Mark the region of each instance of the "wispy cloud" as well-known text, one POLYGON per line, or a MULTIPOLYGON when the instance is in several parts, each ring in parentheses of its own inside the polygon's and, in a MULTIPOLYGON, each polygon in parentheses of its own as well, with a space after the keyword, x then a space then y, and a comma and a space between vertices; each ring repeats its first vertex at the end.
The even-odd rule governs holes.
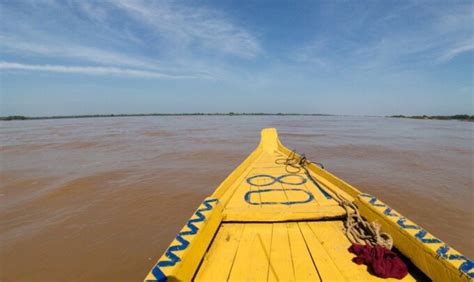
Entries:
POLYGON ((28 55, 39 55, 50 58, 63 58, 76 59, 82 62, 91 62, 105 65, 120 66, 128 66, 155 69, 159 68, 159 63, 155 59, 135 57, 122 53, 104 49, 93 48, 89 47, 55 43, 50 42, 49 44, 29 42, 17 39, 13 37, 0 35, 0 47, 6 52, 28 55))
POLYGON ((313 40, 295 48, 290 54, 294 61, 318 67, 325 70, 330 69, 348 70, 352 72, 363 71, 382 71, 397 69, 411 69, 415 67, 428 68, 447 63, 460 55, 474 50, 473 34, 474 16, 474 5, 456 5, 451 7, 431 9, 429 5, 418 5, 413 2, 409 2, 394 9, 382 14, 378 8, 364 10, 360 17, 356 16, 355 23, 349 22, 342 25, 340 35, 333 35, 338 32, 334 29, 332 34, 317 34, 313 40), (361 34, 364 38, 352 35, 361 34))
MULTIPOLYGON (((256 37, 244 28, 234 23, 222 12, 209 8, 197 7, 166 1, 50 1, 26 1, 16 4, 0 3, 4 20, 0 28, 0 56, 4 58, 14 57, 12 61, 33 66, 32 62, 65 67, 70 63, 73 70, 83 66, 90 71, 92 67, 140 71, 143 78, 149 73, 156 77, 155 73, 165 74, 175 77, 217 78, 224 76, 227 59, 251 60, 263 51, 256 37), (49 14, 55 15, 52 19, 49 14)), ((51 68, 34 68, 46 70, 51 68)))
POLYGON ((458 45, 446 50, 438 57, 438 61, 441 62, 445 62, 449 61, 457 56, 467 52, 471 52, 474 51, 474 42, 470 41, 463 44, 458 45))
POLYGON ((190 46, 197 45, 202 48, 224 53, 233 54, 241 57, 252 58, 261 53, 262 49, 256 37, 244 29, 234 24, 225 17, 225 15, 214 10, 198 7, 190 7, 179 5, 175 3, 163 1, 154 2, 148 1, 140 1, 119 0, 110 2, 123 10, 136 20, 150 27, 159 36, 163 36, 181 46, 190 46))
POLYGON ((59 65, 40 65, 26 64, 11 62, 0 61, 0 70, 14 70, 31 71, 46 72, 65 73, 69 73, 91 75, 108 75, 130 77, 150 78, 161 79, 181 79, 202 78, 206 78, 190 75, 191 76, 181 75, 176 75, 166 74, 158 72, 141 70, 125 68, 111 67, 83 66, 59 65))

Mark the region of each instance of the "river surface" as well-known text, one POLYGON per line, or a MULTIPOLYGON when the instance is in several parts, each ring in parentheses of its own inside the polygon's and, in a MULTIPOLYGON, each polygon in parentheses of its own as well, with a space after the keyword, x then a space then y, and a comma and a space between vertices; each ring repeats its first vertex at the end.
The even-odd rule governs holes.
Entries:
POLYGON ((142 279, 200 203, 258 144, 261 128, 276 127, 284 144, 306 154, 310 160, 323 163, 328 170, 363 191, 374 195, 469 257, 474 258, 473 236, 474 232, 473 184, 474 166, 474 123, 454 121, 417 120, 362 117, 218 116, 190 116, 186 117, 131 117, 14 121, 0 123, 1 178, 0 183, 0 281, 107 280, 138 281, 142 279))

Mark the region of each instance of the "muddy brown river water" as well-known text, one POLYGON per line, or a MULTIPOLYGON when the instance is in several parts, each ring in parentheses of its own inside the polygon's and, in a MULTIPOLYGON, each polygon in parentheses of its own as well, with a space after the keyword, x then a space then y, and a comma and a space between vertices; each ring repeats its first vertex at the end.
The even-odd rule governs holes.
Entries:
POLYGON ((363 191, 374 195, 469 257, 474 258, 473 184, 474 166, 474 123, 453 121, 416 120, 367 117, 190 116, 186 117, 132 117, 15 121, 0 123, 0 160, 1 170, 0 193, 0 281, 102 280, 139 281, 143 278, 205 196, 210 195, 219 184, 258 144, 261 127, 277 127, 283 144, 306 154, 310 160, 322 162, 328 170, 363 191))

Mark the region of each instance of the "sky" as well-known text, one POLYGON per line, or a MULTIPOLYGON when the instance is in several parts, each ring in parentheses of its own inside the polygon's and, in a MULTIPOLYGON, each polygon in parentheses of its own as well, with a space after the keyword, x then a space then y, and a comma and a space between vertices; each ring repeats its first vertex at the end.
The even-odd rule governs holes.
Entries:
POLYGON ((474 114, 473 72, 474 62, 474 1, 269 1, 225 1, 65 0, 0 0, 0 115, 40 116, 82 114, 225 112, 312 113, 359 115, 425 114, 430 115, 474 114))

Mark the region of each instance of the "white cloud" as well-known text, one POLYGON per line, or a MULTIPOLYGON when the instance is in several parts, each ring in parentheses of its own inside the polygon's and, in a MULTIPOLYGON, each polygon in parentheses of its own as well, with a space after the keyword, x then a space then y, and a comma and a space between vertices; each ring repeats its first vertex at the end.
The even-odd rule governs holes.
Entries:
POLYGON ((262 50, 257 38, 244 29, 235 25, 228 20, 223 14, 216 11, 200 7, 187 7, 174 4, 172 5, 164 1, 155 2, 147 1, 118 0, 110 2, 123 10, 136 20, 147 26, 151 27, 156 34, 174 42, 178 46, 199 46, 202 48, 235 55, 246 58, 252 58, 258 55, 262 50))
POLYGON ((5 51, 17 53, 39 55, 57 58, 59 57, 77 59, 84 61, 115 66, 128 66, 154 69, 158 69, 158 62, 149 58, 142 58, 134 57, 121 53, 107 50, 81 46, 62 44, 43 44, 24 41, 8 36, 4 36, 0 35, 0 47, 5 51))
POLYGON ((0 3, 5 24, 0 25, 0 56, 6 61, 10 60, 27 65, 33 62, 47 62, 52 65, 61 65, 110 67, 168 74, 175 76, 190 76, 204 78, 221 79, 226 76, 235 74, 234 65, 228 63, 228 58, 238 58, 251 59, 261 54, 262 50, 257 39, 252 33, 233 22, 222 12, 189 4, 161 1, 128 1, 124 0, 96 1, 62 1, 46 0, 42 2, 30 0, 22 3, 23 7, 19 9, 7 3, 0 3), (23 9, 28 9, 28 13, 24 13, 23 9))
POLYGON ((357 37, 330 34, 318 35, 306 44, 295 48, 289 54, 294 61, 314 66, 326 66, 326 69, 337 69, 351 73, 370 71, 379 72, 412 70, 417 67, 425 68, 447 63, 458 55, 474 50, 472 27, 474 23, 472 15, 474 8, 472 4, 448 7, 444 9, 432 8, 428 5, 409 3, 405 6, 401 6, 397 9, 383 14, 377 9, 366 13, 365 21, 357 20, 357 24, 348 24, 343 26, 346 33, 350 35, 358 34, 362 28, 371 34, 364 41, 357 37), (404 24, 411 21, 417 24, 404 24))
POLYGON ((80 1, 76 3, 78 4, 80 9, 89 16, 89 17, 102 22, 106 20, 108 16, 107 10, 104 8, 97 5, 93 5, 93 3, 86 1, 80 1))
POLYGON ((109 75, 131 77, 133 77, 163 79, 179 79, 200 78, 197 76, 193 76, 165 74, 158 72, 134 69, 113 67, 82 66, 51 65, 37 65, 0 61, 0 70, 11 70, 34 71, 45 72, 66 73, 75 74, 98 75, 109 75))
POLYGON ((474 51, 474 43, 472 42, 466 42, 466 43, 456 46, 452 47, 451 49, 445 50, 445 52, 439 56, 438 61, 441 62, 446 62, 454 58, 455 57, 464 53, 474 51))

